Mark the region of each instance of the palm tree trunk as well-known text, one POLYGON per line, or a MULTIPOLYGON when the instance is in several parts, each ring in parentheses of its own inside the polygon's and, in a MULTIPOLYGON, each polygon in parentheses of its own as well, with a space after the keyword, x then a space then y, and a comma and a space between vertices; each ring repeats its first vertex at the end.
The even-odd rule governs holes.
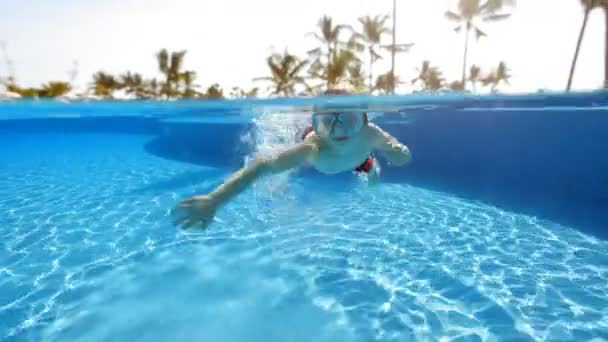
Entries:
POLYGON ((171 81, 169 73, 169 71, 168 70, 165 76, 165 87, 164 91, 167 98, 170 98, 171 90, 171 81))
MULTIPOLYGON (((393 81, 391 87, 391 93, 394 94, 395 92, 395 84, 394 80, 395 70, 396 39, 396 0, 393 0, 393 16, 392 37, 391 62, 391 76, 393 81)), ((608 18, 607 21, 608 23, 608 18)), ((371 92, 371 87, 370 90, 371 92)))
POLYGON ((463 61, 462 82, 463 90, 465 89, 466 73, 467 62, 468 50, 469 35, 471 26, 468 22, 467 24, 465 36, 465 45, 463 61))
POLYGON ((574 73, 582 41, 587 24, 588 19, 590 11, 590 8, 586 8, 585 11, 584 18, 580 31, 577 43, 575 52, 571 66, 566 91, 570 91, 571 87, 574 73))
POLYGON ((372 77, 373 71, 373 54, 371 46, 369 49, 370 57, 370 67, 369 76, 369 88, 370 94, 371 94, 373 87, 373 75, 372 77))
POLYGON ((327 80, 326 90, 329 90, 330 88, 330 79, 329 74, 330 72, 332 52, 331 43, 328 43, 328 51, 326 76, 327 80))
POLYGON ((605 5, 604 9, 605 17, 605 71, 604 88, 608 88, 608 5, 605 5))

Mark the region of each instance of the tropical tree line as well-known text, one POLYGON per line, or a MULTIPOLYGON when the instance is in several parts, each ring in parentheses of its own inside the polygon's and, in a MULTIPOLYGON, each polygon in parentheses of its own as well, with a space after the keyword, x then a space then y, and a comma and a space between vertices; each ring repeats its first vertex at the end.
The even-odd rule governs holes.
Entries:
MULTIPOLYGON (((219 99, 225 97, 224 92, 220 85, 216 83, 205 89, 200 89, 201 87, 195 83, 197 76, 196 72, 191 70, 184 70, 183 65, 187 50, 170 52, 166 49, 161 49, 155 54, 161 78, 146 78, 140 73, 129 71, 116 75, 102 71, 96 72, 88 86, 88 93, 100 98, 113 99, 118 91, 122 91, 130 97, 138 99, 150 99, 163 98, 167 99, 186 98, 196 98, 219 99)), ((39 88, 24 88, 17 85, 13 76, 3 81, 8 91, 16 93, 23 97, 30 98, 49 98, 65 96, 73 89, 69 82, 59 81, 48 82, 39 88)), ((230 97, 250 97, 257 96, 257 88, 246 90, 234 86, 229 93, 230 97)))
POLYGON ((62 81, 51 81, 44 84, 37 88, 29 87, 31 88, 25 88, 18 86, 11 76, 4 81, 6 89, 10 92, 18 94, 22 97, 31 98, 51 98, 63 96, 71 91, 72 87, 70 83, 62 81))
POLYGON ((420 85, 423 91, 433 91, 442 89, 463 90, 465 82, 471 84, 472 92, 477 92, 480 86, 488 88, 493 92, 497 90, 498 86, 504 83, 508 85, 511 77, 510 72, 505 63, 501 61, 496 67, 486 72, 482 71, 480 67, 473 65, 469 68, 468 73, 465 72, 464 82, 459 80, 449 82, 444 78, 442 73, 439 68, 430 65, 430 61, 423 61, 421 67, 417 69, 417 76, 410 82, 414 85, 420 85))
MULTIPOLYGON (((296 94, 296 86, 301 85, 307 94, 315 94, 324 88, 328 89, 343 84, 349 86, 356 92, 370 92, 387 93, 394 92, 395 87, 407 83, 394 73, 394 66, 388 71, 375 75, 374 63, 383 58, 383 53, 390 53, 394 61, 395 54, 407 52, 414 44, 394 44, 388 44, 382 43, 394 34, 387 25, 389 17, 377 15, 358 17, 358 26, 354 28, 348 25, 335 24, 330 16, 324 16, 319 20, 317 32, 307 33, 315 38, 319 46, 301 57, 290 53, 286 50, 281 54, 275 53, 265 60, 270 72, 270 76, 255 79, 269 81, 273 85, 268 89, 274 94, 288 96, 296 94)), ((416 69, 417 77, 408 82, 422 90, 431 91, 444 89, 461 90, 470 89, 477 93, 478 86, 488 87, 495 92, 502 83, 509 85, 510 71, 505 61, 500 61, 496 67, 483 71, 476 65, 469 66, 468 58, 472 35, 476 41, 488 36, 484 29, 483 24, 504 20, 512 16, 507 10, 515 5, 515 0, 459 0, 457 9, 445 11, 445 18, 455 24, 454 32, 463 33, 464 42, 461 80, 447 81, 438 66, 432 66, 428 60, 416 69)), ((581 45, 590 13, 598 8, 605 12, 605 64, 604 87, 608 89, 608 0, 579 0, 584 11, 584 16, 567 82, 566 91, 570 90, 581 45)))
POLYGON ((584 12, 584 15, 577 42, 574 55, 571 66, 566 88, 568 92, 571 88, 573 79, 582 41, 585 33, 590 13, 597 9, 603 9, 605 16, 605 24, 606 28, 605 33, 605 50, 604 63, 605 61, 604 70, 605 71, 604 78, 604 88, 608 88, 608 0, 579 0, 579 1, 584 12))
POLYGON ((500 61, 496 68, 482 71, 480 67, 474 65, 468 68, 468 58, 470 38, 472 33, 477 40, 487 36, 480 24, 507 19, 512 14, 503 12, 514 5, 513 0, 460 0, 456 10, 449 10, 445 12, 446 19, 456 24, 455 31, 463 34, 465 39, 461 79, 450 81, 445 79, 441 70, 436 66, 432 66, 430 61, 424 61, 420 67, 416 69, 417 77, 408 82, 394 74, 394 67, 387 71, 376 72, 375 63, 390 54, 393 60, 395 55, 408 52, 415 44, 394 44, 393 30, 388 26, 389 15, 362 16, 358 18, 356 26, 336 24, 330 16, 323 16, 318 22, 316 31, 306 34, 315 38, 319 45, 304 56, 297 56, 287 51, 272 54, 265 60, 271 75, 255 79, 270 82, 269 90, 272 94, 290 96, 298 93, 297 87, 307 94, 316 94, 325 89, 346 86, 357 92, 370 93, 391 93, 400 85, 408 83, 422 90, 431 91, 444 89, 463 90, 470 88, 477 92, 478 85, 496 91, 499 85, 509 83, 510 71, 505 61, 500 61), (385 43, 392 38, 393 44, 385 43))
POLYGON ((196 72, 192 70, 183 70, 184 59, 188 51, 184 50, 171 52, 163 48, 157 52, 155 56, 157 61, 158 69, 162 76, 161 79, 155 78, 145 78, 139 73, 128 71, 117 76, 101 71, 94 74, 90 88, 93 95, 103 98, 113 98, 116 91, 123 91, 128 95, 137 99, 158 98, 172 99, 177 98, 224 98, 223 89, 216 83, 204 90, 200 90, 200 86, 195 83, 197 76, 196 72))

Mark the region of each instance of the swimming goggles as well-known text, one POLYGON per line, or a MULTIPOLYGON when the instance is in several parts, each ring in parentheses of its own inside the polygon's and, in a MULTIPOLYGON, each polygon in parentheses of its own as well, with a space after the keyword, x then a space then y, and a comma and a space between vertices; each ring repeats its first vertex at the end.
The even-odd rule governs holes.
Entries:
POLYGON ((312 117, 312 126, 316 133, 323 136, 330 136, 334 137, 351 136, 359 132, 364 125, 365 121, 364 119, 365 113, 359 112, 333 112, 331 113, 314 113, 312 117))

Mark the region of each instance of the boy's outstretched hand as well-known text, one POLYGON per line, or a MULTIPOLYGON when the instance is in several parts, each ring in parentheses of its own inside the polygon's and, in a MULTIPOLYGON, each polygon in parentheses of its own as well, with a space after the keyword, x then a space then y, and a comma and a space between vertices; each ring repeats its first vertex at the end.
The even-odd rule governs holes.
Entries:
POLYGON ((212 197, 205 195, 200 195, 186 199, 179 203, 173 211, 175 218, 174 224, 180 225, 185 229, 192 227, 205 228, 211 223, 215 215, 218 205, 217 201, 212 197))

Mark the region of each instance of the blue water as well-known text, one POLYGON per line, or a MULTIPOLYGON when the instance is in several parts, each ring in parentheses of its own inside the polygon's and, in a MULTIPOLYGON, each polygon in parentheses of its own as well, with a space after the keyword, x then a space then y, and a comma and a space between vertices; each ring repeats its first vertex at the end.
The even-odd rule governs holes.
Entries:
MULTIPOLYGON (((475 103, 454 99, 442 113, 430 106, 443 98, 387 99, 391 106, 400 105, 401 110, 375 118, 378 123, 409 143, 415 156, 411 166, 396 168, 383 164, 384 180, 373 186, 351 174, 325 177, 307 169, 263 179, 218 212, 215 222, 205 231, 184 232, 172 225, 169 210, 183 197, 211 190, 255 151, 270 151, 286 143, 272 137, 277 127, 254 119, 256 111, 240 103, 215 104, 203 109, 194 104, 82 104, 16 103, 0 105, 0 339, 10 341, 530 341, 608 340, 608 243, 606 236, 603 172, 607 156, 587 156, 586 164, 558 170, 552 167, 551 190, 538 180, 547 176, 534 158, 522 156, 514 166, 506 153, 526 138, 501 140, 493 133, 494 148, 504 152, 491 162, 483 152, 458 148, 473 137, 461 134, 433 136, 434 145, 425 139, 433 116, 484 110, 496 120, 525 111, 590 120, 589 126, 605 133, 606 96, 584 97, 484 99, 475 103), (464 157, 460 159, 441 154, 441 138, 464 157), (588 173, 563 187, 560 182, 580 170, 588 173), (516 170, 525 170, 523 178, 507 177, 516 170), (574 194, 566 204, 562 194, 574 194), (451 169, 440 163, 447 158, 451 169), (467 165, 479 171, 473 176, 467 165)), ((551 165, 550 135, 534 135, 542 150, 528 152, 551 165)), ((606 139, 577 140, 580 148, 606 149, 606 139)), ((592 136, 595 130, 584 128, 581 133, 592 136)), ((575 124, 564 122, 573 132, 575 124)))

